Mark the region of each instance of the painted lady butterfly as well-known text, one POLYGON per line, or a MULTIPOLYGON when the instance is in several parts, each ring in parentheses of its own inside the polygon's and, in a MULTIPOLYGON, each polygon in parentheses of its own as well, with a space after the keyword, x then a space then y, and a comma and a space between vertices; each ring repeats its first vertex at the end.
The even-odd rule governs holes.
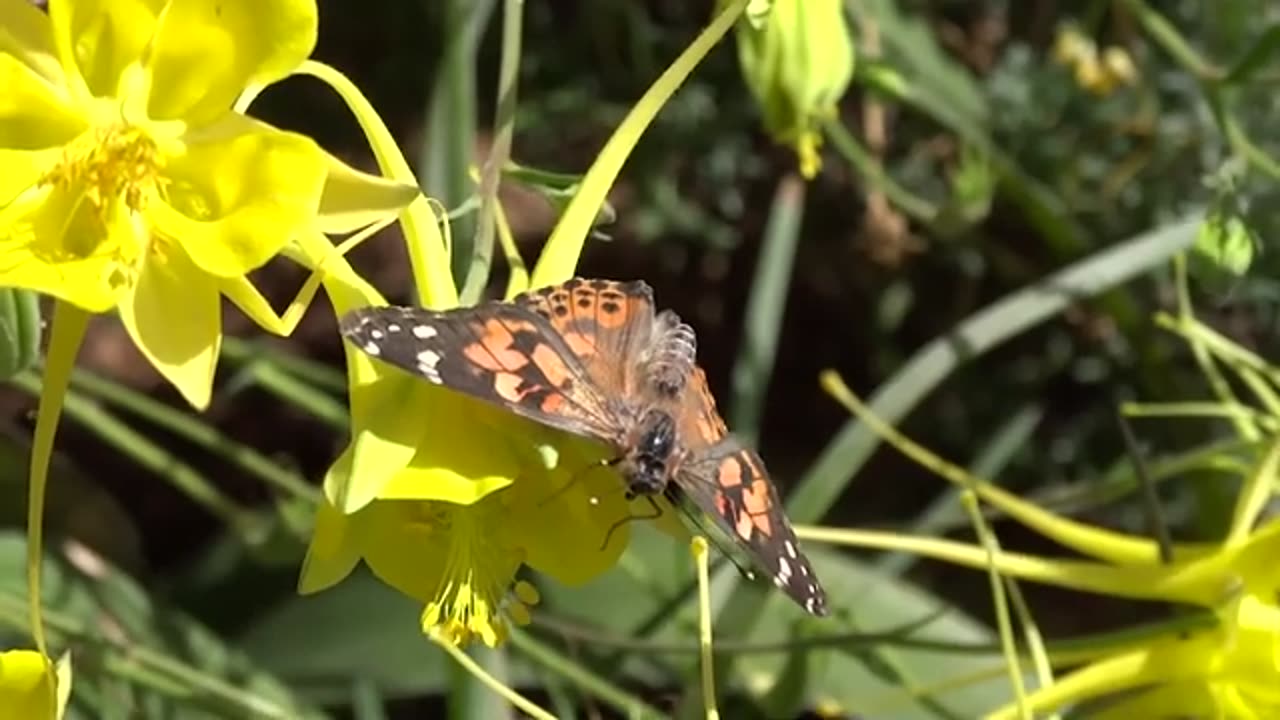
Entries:
POLYGON ((804 609, 815 615, 827 615, 824 592, 796 538, 759 456, 730 435, 716 408, 702 369, 695 364, 696 342, 694 331, 670 310, 655 313, 652 290, 646 283, 576 279, 521 294, 509 302, 493 302, 441 312, 409 307, 371 307, 353 311, 341 319, 341 333, 364 352, 436 384, 497 405, 545 425, 606 443, 617 454, 611 463, 625 480, 630 497, 664 495, 677 507, 688 507, 687 499, 717 525, 722 540, 726 536, 804 609))

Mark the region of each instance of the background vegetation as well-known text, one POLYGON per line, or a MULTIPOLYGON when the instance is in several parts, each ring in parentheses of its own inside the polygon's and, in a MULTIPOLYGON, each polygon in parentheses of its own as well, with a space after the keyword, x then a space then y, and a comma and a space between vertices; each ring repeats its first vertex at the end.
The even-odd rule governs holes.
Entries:
MULTIPOLYGON (((1116 413, 1120 401, 1204 399, 1205 383, 1183 341, 1154 324, 1153 312, 1174 307, 1168 258, 1192 243, 1206 213, 1218 224, 1193 258, 1197 310, 1204 322, 1266 358, 1277 350, 1275 260, 1266 243, 1277 221, 1277 66, 1269 53, 1280 12, 1264 0, 1071 3, 850 0, 859 70, 828 131, 821 175, 802 182, 792 154, 765 136, 730 41, 717 48, 650 128, 611 196, 618 218, 586 249, 582 275, 644 279, 699 332, 701 358, 732 427, 757 441, 798 522, 968 535, 969 523, 945 483, 874 443, 818 385, 818 372, 830 367, 915 440, 1023 496, 1098 525, 1139 533, 1151 532, 1116 413), (1055 53, 1069 31, 1126 54, 1133 71, 1101 83, 1055 53), (1048 309, 1022 289, 1070 266, 1076 281, 1048 309), (1256 260, 1243 276, 1210 259, 1223 242, 1256 260), (761 342, 772 356, 747 359, 745 338, 761 342), (1000 312, 972 319, 1001 300, 1000 312)), ((312 598, 293 593, 310 521, 306 495, 345 440, 340 341, 329 315, 313 311, 293 339, 269 342, 243 322, 244 340, 227 339, 213 409, 198 418, 149 369, 111 318, 94 325, 58 442, 62 460, 51 482, 57 604, 48 623, 77 637, 75 717, 430 716, 447 700, 459 717, 490 717, 492 698, 414 631, 419 608, 363 575, 312 598)), ((533 625, 502 652, 477 655, 563 715, 617 717, 620 692, 676 713, 696 682, 686 548, 654 533, 641 533, 618 569, 583 590, 540 585, 546 596, 533 625)), ((345 70, 365 91, 419 163, 425 191, 454 208, 470 193, 459 172, 490 143, 500 18, 493 1, 355 3, 322 1, 319 59, 345 70)), ((579 173, 636 98, 707 21, 713 2, 527 2, 513 159, 539 169, 579 173)), ((1009 699, 1004 676, 914 701, 901 692, 999 664, 998 654, 922 652, 891 644, 849 643, 835 653, 728 653, 735 641, 830 632, 771 597, 763 614, 742 606, 740 584, 715 628, 726 649, 719 671, 730 692, 725 716, 786 716, 823 698, 871 717, 972 717, 1009 699), (788 682, 762 689, 754 679, 781 670, 788 682)), ((823 574, 844 631, 886 632, 932 617, 955 642, 994 643, 989 582, 983 574, 905 557, 846 553, 823 574)), ((37 381, 25 375, 0 392, 6 534, 0 537, 0 578, 21 579, 25 450, 37 381)), ((1164 523, 1176 540, 1211 540, 1221 535, 1237 488, 1212 470, 1192 470, 1159 487, 1164 523)), ((1046 637, 1072 637, 1167 616, 1165 608, 1027 586, 1028 600, 1046 637)), ((257 112, 367 166, 346 113, 318 86, 298 80, 264 98, 257 112)), ((1182 420, 1137 422, 1138 451, 1150 462, 1220 438, 1219 423, 1182 420)), ((530 187, 510 181, 503 197, 529 260, 554 220, 554 209, 530 187)), ((408 300, 408 272, 391 237, 358 250, 355 263, 394 300, 408 300)), ((1046 542, 995 519, 1004 547, 1051 553, 1046 542)), ((285 302, 302 274, 273 265, 258 278, 285 302)), ((454 227, 465 257, 470 218, 454 227)), ((490 281, 495 296, 506 281, 500 269, 490 281)))

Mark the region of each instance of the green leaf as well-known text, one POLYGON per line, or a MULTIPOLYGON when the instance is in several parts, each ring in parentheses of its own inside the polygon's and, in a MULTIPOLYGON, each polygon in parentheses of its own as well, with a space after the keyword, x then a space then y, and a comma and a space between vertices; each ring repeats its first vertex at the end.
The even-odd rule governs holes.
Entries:
POLYGON ((41 319, 37 294, 27 290, 12 288, 0 288, 0 380, 4 380, 35 364, 39 357, 41 333, 41 319))

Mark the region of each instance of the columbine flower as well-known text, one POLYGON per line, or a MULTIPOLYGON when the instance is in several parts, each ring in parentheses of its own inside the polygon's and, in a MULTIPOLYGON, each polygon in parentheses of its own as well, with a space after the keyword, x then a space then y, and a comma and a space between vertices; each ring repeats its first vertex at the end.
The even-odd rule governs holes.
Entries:
POLYGON ((739 20, 736 32, 740 62, 744 79, 763 110, 766 129, 778 142, 792 146, 797 154, 802 174, 811 179, 821 167, 818 149, 821 143, 820 122, 836 115, 836 105, 851 81, 855 63, 854 46, 845 20, 842 0, 778 0, 765 12, 739 20))
POLYGON ((28 650, 11 650, 0 653, 0 717, 28 720, 61 720, 68 700, 71 683, 71 669, 69 656, 64 656, 55 664, 39 652, 28 650))
MULTIPOLYGON (((527 583, 513 583, 522 564, 569 584, 582 583, 612 566, 628 541, 628 510, 621 481, 600 464, 604 449, 417 379, 374 360, 346 344, 352 441, 325 476, 325 495, 298 585, 301 592, 317 592, 343 579, 362 558, 382 580, 425 603, 423 630, 455 645, 475 636, 492 645, 503 639, 506 617, 521 622, 538 595, 527 583)), ((571 277, 586 237, 622 162, 660 106, 741 13, 747 1, 733 0, 655 85, 617 129, 566 208, 531 276, 536 287, 571 277)), ((457 305, 459 296, 448 273, 451 263, 432 204, 420 196, 400 215, 416 288, 425 306, 442 310, 457 305)), ((335 81, 330 72, 314 67, 315 74, 334 85, 360 119, 385 173, 404 184, 415 180, 383 124, 353 85, 335 81)), ((341 257, 326 256, 322 282, 338 316, 359 307, 386 303, 341 257)), ((312 252, 309 261, 318 266, 324 253, 312 252)), ((524 289, 522 281, 509 284, 510 294, 524 289)))
MULTIPOLYGON (((423 630, 457 645, 475 637, 492 646, 504 639, 506 618, 525 622, 538 593, 527 583, 514 583, 519 569, 526 565, 568 584, 580 584, 611 567, 628 541, 626 526, 612 526, 629 515, 621 484, 600 462, 602 450, 484 404, 414 378, 347 346, 353 441, 326 474, 326 502, 322 504, 299 584, 300 592, 317 592, 343 579, 361 558, 381 580, 424 603, 423 630)), ((326 270, 325 287, 339 316, 354 308, 386 302, 339 258, 326 270)), ((430 298, 449 293, 426 288, 422 295, 430 298)), ((435 227, 434 221, 416 227, 435 227)))
POLYGON ((231 110, 240 93, 286 77, 307 57, 315 41, 317 20, 313 1, 224 0, 216 5, 119 0, 103 3, 51 0, 47 17, 27 1, 4 2, 0 17, 7 36, 0 53, 6 100, 0 145, 5 171, 0 182, 0 285, 30 288, 95 313, 117 307, 129 335, 152 364, 196 407, 207 406, 220 339, 220 293, 237 290, 245 274, 270 260, 316 216, 330 160, 310 138, 276 129, 231 110))

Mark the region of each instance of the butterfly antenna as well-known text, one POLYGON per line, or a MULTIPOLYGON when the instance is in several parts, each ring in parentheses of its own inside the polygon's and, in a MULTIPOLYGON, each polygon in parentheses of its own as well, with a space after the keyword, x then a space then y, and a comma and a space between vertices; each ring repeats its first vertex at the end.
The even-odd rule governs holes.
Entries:
POLYGON ((614 467, 623 460, 623 456, 611 459, 596 461, 588 464, 576 471, 564 485, 556 489, 548 496, 539 502, 539 508, 546 505, 558 498, 574 486, 579 480, 581 476, 594 469, 601 467, 614 467))
POLYGON ((603 551, 608 545, 614 532, 623 526, 631 522, 639 520, 653 520, 662 516, 663 512, 652 496, 645 495, 644 497, 648 502, 655 514, 649 515, 635 515, 629 514, 614 522, 610 527, 605 536, 600 548, 603 551))

